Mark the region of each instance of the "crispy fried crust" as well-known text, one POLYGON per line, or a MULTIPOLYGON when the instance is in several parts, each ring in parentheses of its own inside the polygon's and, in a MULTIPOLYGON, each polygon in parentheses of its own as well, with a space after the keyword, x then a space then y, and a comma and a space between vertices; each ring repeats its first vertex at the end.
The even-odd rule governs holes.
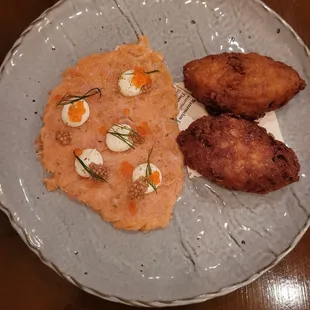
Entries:
POLYGON ((297 158, 293 150, 285 146, 285 144, 276 140, 263 128, 257 125, 257 123, 249 121, 227 114, 223 114, 219 117, 209 116, 205 116, 192 123, 188 129, 179 134, 177 141, 184 155, 185 164, 191 168, 197 171, 208 179, 228 189, 262 194, 274 191, 299 180, 298 174, 300 170, 300 166, 297 158))
POLYGON ((297 72, 292 68, 281 62, 275 61, 271 58, 259 55, 255 53, 246 54, 230 53, 215 55, 211 55, 201 59, 192 61, 184 66, 184 81, 185 85, 192 93, 195 98, 206 106, 209 113, 215 115, 228 112, 253 120, 263 116, 266 112, 275 110, 283 106, 297 94, 306 87, 305 81, 301 79, 297 72))

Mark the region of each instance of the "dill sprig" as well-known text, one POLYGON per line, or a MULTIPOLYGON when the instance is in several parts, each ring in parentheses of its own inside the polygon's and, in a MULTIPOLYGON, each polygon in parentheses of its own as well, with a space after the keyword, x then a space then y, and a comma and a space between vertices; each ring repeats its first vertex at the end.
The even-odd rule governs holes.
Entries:
POLYGON ((146 171, 146 179, 149 185, 153 188, 156 193, 157 193, 157 189, 156 185, 148 178, 152 175, 152 172, 153 174, 150 162, 150 158, 153 151, 153 148, 155 147, 152 147, 148 154, 147 164, 146 171))
POLYGON ((128 134, 117 132, 112 126, 112 130, 114 131, 109 130, 108 133, 119 139, 125 143, 130 147, 133 149, 135 149, 135 145, 133 141, 130 140, 130 137, 136 136, 141 137, 139 133, 135 130, 131 128, 128 128, 128 127, 116 124, 112 125, 115 126, 121 129, 123 129, 128 130, 128 134))
POLYGON ((88 172, 90 176, 99 181, 102 182, 108 183, 105 179, 98 175, 94 172, 84 163, 80 157, 76 155, 75 151, 73 151, 73 153, 75 157, 86 171, 87 171, 87 174, 88 172))
POLYGON ((147 74, 160 73, 160 71, 158 70, 154 70, 152 71, 144 72, 147 74))
POLYGON ((113 131, 115 132, 108 131, 108 133, 119 139, 128 145, 130 148, 135 149, 134 143, 131 140, 129 139, 125 137, 130 135, 121 134, 117 132, 113 131))
MULTIPOLYGON (((160 72, 159 70, 153 70, 151 71, 145 72, 145 74, 161 73, 160 72)), ((132 75, 136 72, 133 71, 132 73, 126 73, 123 75, 132 75)))
POLYGON ((74 104, 74 103, 89 97, 96 96, 94 95, 99 94, 99 99, 100 99, 102 95, 101 90, 100 88, 94 88, 90 90, 83 95, 81 96, 65 94, 62 98, 58 103, 57 106, 63 106, 69 104, 74 104))

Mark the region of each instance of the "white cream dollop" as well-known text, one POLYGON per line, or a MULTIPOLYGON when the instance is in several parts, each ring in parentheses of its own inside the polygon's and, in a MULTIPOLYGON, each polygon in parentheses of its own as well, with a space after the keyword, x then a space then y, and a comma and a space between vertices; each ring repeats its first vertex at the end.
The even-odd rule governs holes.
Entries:
POLYGON ((132 129, 129 125, 125 124, 116 124, 109 129, 107 134, 106 137, 106 144, 109 149, 114 152, 123 152, 129 150, 132 146, 133 148, 134 144, 130 136, 132 129), (116 135, 119 134, 119 137, 116 135), (126 142, 122 141, 125 140, 126 142))
POLYGON ((125 72, 119 77, 119 87, 120 91, 124 96, 128 96, 130 97, 140 95, 142 92, 142 87, 137 87, 133 84, 132 80, 134 75, 134 71, 133 69, 125 72))
MULTIPOLYGON (((94 163, 98 165, 103 164, 103 160, 102 156, 98 150, 94 149, 85 149, 79 157, 88 168, 91 163, 94 163)), ((91 177, 90 176, 89 174, 78 160, 77 158, 75 161, 75 169, 78 174, 82 177, 87 178, 91 177)))
MULTIPOLYGON (((146 177, 147 173, 147 168, 148 164, 146 163, 144 164, 142 164, 136 167, 134 171, 133 170, 132 181, 134 182, 140 178, 141 177, 146 177)), ((158 172, 160 177, 160 181, 159 184, 152 184, 157 188, 161 185, 162 181, 162 176, 161 172, 157 166, 151 163, 150 164, 150 165, 152 172, 153 173, 157 171, 158 172)), ((154 190, 154 188, 149 184, 147 189, 145 193, 148 194, 148 193, 152 193, 154 190)))
POLYGON ((90 115, 90 109, 88 103, 84 100, 80 100, 72 104, 67 104, 63 106, 62 113, 62 119, 64 123, 68 126, 73 127, 78 127, 83 125, 88 119, 90 115), (79 102, 82 102, 84 107, 85 111, 81 116, 81 121, 77 122, 70 120, 69 111, 70 108, 77 108, 77 106, 79 102))

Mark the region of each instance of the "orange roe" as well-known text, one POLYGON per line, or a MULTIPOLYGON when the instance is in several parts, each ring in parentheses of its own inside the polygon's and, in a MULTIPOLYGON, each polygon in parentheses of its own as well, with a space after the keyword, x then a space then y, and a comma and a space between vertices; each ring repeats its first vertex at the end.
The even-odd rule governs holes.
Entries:
POLYGON ((154 184, 155 185, 161 184, 160 183, 160 173, 157 171, 153 172, 149 177, 148 175, 148 180, 154 184))
POLYGON ((81 156, 83 151, 79 148, 75 148, 77 149, 74 149, 74 152, 76 156, 80 157, 81 156))
POLYGON ((132 79, 132 84, 138 88, 140 88, 147 85, 151 84, 151 80, 150 76, 146 73, 145 72, 143 68, 138 68, 140 67, 136 68, 135 67, 132 79))
POLYGON ((126 107, 123 111, 123 112, 125 116, 129 116, 129 114, 130 110, 127 108, 126 107))
POLYGON ((99 132, 101 135, 105 135, 106 134, 108 130, 106 126, 101 126, 99 130, 99 132))
POLYGON ((68 115, 71 122, 79 122, 81 121, 84 114, 85 114, 86 110, 84 106, 84 102, 83 101, 79 101, 74 104, 71 104, 69 108, 68 115))
POLYGON ((129 211, 131 215, 135 215, 137 212, 137 206, 135 202, 133 201, 131 202, 130 202, 128 207, 129 209, 129 211))
POLYGON ((142 136, 145 136, 151 133, 150 129, 147 122, 144 122, 140 124, 137 128, 138 133, 142 136))
POLYGON ((122 175, 131 177, 134 170, 133 164, 132 166, 129 162, 125 161, 123 161, 121 164, 121 171, 122 175))

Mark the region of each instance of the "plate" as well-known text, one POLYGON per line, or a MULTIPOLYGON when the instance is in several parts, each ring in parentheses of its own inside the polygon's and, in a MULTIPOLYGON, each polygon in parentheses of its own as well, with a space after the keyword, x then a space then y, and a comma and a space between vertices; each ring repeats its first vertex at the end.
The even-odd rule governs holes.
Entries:
POLYGON ((41 181, 44 173, 34 151, 34 142, 42 125, 40 117, 43 113, 49 91, 60 82, 61 73, 80 58, 92 53, 108 51, 123 43, 135 42, 139 34, 147 34, 153 48, 162 51, 176 83, 182 81, 182 66, 190 60, 209 54, 227 51, 244 52, 256 51, 292 65, 310 85, 309 51, 296 34, 283 20, 259 1, 251 0, 168 1, 160 0, 66 0, 58 3, 30 25, 17 41, 1 66, 0 91, 2 102, 0 120, 1 137, 0 184, 0 201, 12 224, 28 245, 44 262, 69 281, 88 292, 109 300, 142 306, 160 306, 181 305, 199 302, 228 293, 253 281, 291 251, 309 226, 310 155, 308 150, 310 143, 310 122, 309 87, 284 108, 276 112, 285 142, 296 151, 302 167, 300 182, 268 195, 262 196, 228 191, 202 179, 185 180, 184 189, 175 207, 174 217, 167 229, 147 233, 130 233, 113 229, 111 225, 102 221, 97 214, 68 198, 60 192, 48 193, 41 181))

